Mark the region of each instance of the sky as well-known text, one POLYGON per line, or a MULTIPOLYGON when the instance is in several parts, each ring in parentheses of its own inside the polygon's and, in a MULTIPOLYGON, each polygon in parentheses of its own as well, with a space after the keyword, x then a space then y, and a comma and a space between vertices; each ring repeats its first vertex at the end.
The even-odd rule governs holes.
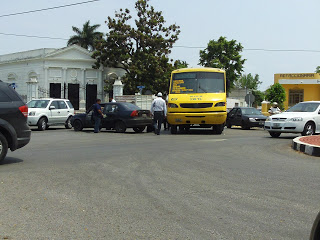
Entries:
MULTIPOLYGON (((242 55, 247 60, 245 64, 244 73, 259 74, 262 83, 259 89, 264 90, 274 83, 274 73, 305 73, 314 72, 316 68, 320 64, 320 32, 318 28, 318 17, 320 6, 320 0, 200 0, 195 1, 187 0, 150 0, 150 4, 154 6, 156 10, 162 11, 168 25, 175 23, 181 27, 181 33, 175 46, 204 47, 202 48, 184 48, 174 47, 170 58, 187 61, 190 67, 197 67, 199 60, 199 51, 205 48, 210 40, 216 40, 221 36, 225 36, 229 40, 233 39, 242 44, 245 49, 311 50, 315 50, 319 52, 289 52, 283 51, 279 52, 243 50, 242 55)), ((93 24, 102 24, 98 31, 105 32, 109 31, 105 23, 108 16, 113 17, 116 10, 123 8, 134 10, 135 0, 100 0, 99 2, 16 16, 0 17, 0 33, 45 36, 68 39, 73 34, 72 26, 82 27, 83 23, 88 20, 93 24)), ((42 48, 60 48, 66 46, 66 40, 53 40, 0 35, 0 55, 10 53, 42 48)), ((1 0, 0 16, 6 14, 14 13, 75 3, 85 0, 1 0)))

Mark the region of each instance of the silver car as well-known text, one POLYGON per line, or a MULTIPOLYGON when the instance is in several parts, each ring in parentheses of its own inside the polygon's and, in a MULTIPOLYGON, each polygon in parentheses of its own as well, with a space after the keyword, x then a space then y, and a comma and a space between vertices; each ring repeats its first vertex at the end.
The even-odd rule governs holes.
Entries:
POLYGON ((27 103, 28 107, 28 122, 29 126, 37 126, 39 130, 43 131, 47 129, 51 126, 64 125, 68 129, 72 128, 71 119, 74 114, 74 108, 69 100, 63 99, 53 99, 49 98, 47 99, 38 99, 32 100, 27 103))

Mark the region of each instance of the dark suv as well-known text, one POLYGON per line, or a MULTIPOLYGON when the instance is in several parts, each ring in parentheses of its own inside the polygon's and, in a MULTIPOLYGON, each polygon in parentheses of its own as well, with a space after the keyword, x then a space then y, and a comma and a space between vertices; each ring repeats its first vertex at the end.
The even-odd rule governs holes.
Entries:
POLYGON ((9 84, 5 83, 0 80, 0 162, 4 159, 7 153, 9 147, 10 151, 14 151, 24 146, 29 143, 31 135, 31 131, 27 123, 28 108, 21 98, 16 92, 9 84))

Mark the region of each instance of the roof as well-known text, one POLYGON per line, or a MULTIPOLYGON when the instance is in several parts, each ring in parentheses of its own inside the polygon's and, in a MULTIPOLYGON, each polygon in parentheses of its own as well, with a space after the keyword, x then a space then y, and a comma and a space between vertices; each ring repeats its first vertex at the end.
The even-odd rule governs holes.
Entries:
POLYGON ((218 72, 225 73, 225 70, 216 68, 203 67, 201 68, 184 68, 175 70, 171 73, 187 72, 218 72))

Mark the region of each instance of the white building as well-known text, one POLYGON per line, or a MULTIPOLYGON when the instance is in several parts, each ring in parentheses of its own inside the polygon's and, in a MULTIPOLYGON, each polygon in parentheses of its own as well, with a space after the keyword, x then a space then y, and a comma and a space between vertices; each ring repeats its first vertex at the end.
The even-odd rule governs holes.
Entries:
POLYGON ((116 68, 110 68, 92 69, 95 61, 91 56, 90 52, 79 46, 73 45, 68 47, 57 49, 47 48, 9 54, 4 55, 0 55, 0 80, 10 83, 17 88, 16 90, 22 97, 26 101, 37 98, 51 97, 58 98, 66 98, 70 100, 76 109, 83 109, 93 104, 96 98, 100 98, 104 101, 106 95, 104 91, 105 81, 112 81, 124 75, 124 70, 116 68))

